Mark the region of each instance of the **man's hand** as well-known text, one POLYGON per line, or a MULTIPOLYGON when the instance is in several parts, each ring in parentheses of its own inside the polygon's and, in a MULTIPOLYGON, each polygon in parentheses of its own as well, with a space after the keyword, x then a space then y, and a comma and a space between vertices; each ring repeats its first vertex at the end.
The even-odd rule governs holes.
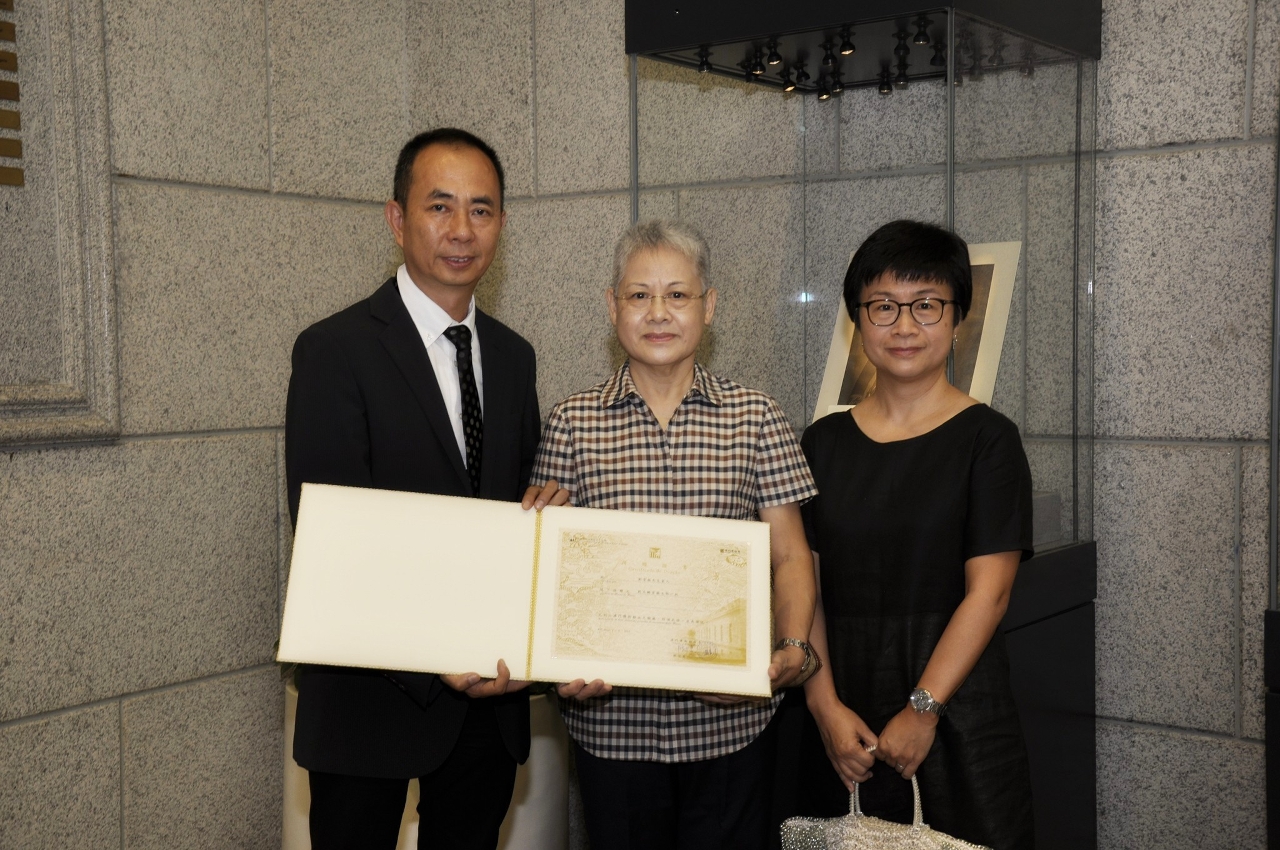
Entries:
POLYGON ((550 480, 543 487, 529 486, 521 502, 522 509, 527 510, 534 508, 540 511, 545 507, 563 505, 568 502, 570 495, 569 490, 559 487, 557 480, 550 480))
POLYGON ((562 698, 570 698, 580 701, 584 701, 599 696, 606 695, 612 691, 612 686, 598 679, 588 683, 583 679, 579 678, 571 682, 559 684, 557 688, 557 694, 562 698))
POLYGON ((497 678, 484 678, 475 673, 440 675, 440 679, 449 687, 474 698, 490 697, 518 691, 527 687, 530 683, 526 681, 514 680, 510 679, 510 672, 503 659, 497 661, 497 678))

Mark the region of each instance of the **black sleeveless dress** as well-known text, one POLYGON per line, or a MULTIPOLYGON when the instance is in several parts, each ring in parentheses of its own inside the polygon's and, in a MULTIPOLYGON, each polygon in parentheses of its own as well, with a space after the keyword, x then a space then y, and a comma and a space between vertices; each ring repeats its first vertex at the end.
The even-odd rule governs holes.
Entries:
MULTIPOLYGON (((877 733, 904 707, 948 622, 964 596, 967 558, 1020 549, 1024 560, 1032 555, 1031 475, 1016 426, 1000 413, 982 404, 969 407, 924 436, 881 444, 866 437, 848 412, 827 416, 808 427, 801 441, 821 494, 803 507, 810 545, 820 556, 821 587, 832 671, 838 696, 877 733)), ((1004 637, 997 633, 947 707, 930 752, 918 771, 925 820, 932 827, 962 839, 1004 850, 1034 846, 1029 770, 1009 679, 1004 637)), ((912 809, 911 785, 879 761, 860 792, 865 812, 909 823, 912 809)))

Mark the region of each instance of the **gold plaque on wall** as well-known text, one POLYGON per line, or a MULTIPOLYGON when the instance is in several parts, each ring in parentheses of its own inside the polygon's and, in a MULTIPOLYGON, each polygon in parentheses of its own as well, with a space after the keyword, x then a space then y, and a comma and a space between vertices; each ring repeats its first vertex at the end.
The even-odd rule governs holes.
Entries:
POLYGON ((11 42, 16 40, 15 24, 10 21, 0 21, 0 40, 11 42))
POLYGON ((0 70, 12 72, 18 72, 17 56, 15 53, 7 51, 0 51, 0 70))
POLYGON ((6 110, 0 109, 0 129, 21 130, 21 117, 19 112, 11 110, 6 110))
POLYGON ((19 86, 16 82, 0 81, 0 100, 18 101, 20 99, 19 90, 19 86))
POLYGON ((0 138, 0 157, 15 158, 22 158, 22 144, 20 140, 8 138, 0 138))
POLYGON ((0 167, 0 185, 24 186, 24 174, 23 170, 18 168, 0 167))

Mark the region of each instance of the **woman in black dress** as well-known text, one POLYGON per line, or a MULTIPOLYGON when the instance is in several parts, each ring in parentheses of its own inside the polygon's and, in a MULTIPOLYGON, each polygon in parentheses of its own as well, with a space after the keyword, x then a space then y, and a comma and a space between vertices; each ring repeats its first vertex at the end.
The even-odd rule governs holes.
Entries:
POLYGON ((945 370, 957 326, 972 302, 972 280, 966 244, 951 232, 917 222, 899 221, 882 226, 858 248, 845 278, 844 297, 877 374, 875 393, 851 410, 815 421, 801 440, 821 494, 805 507, 806 524, 820 577, 820 602, 810 641, 829 664, 805 685, 806 697, 833 767, 847 788, 862 782, 861 802, 867 813, 909 823, 912 809, 911 776, 918 775, 926 821, 937 830, 1000 850, 1033 846, 1029 772, 1009 679, 1005 646, 998 632, 1019 563, 1031 556, 1031 480, 1017 429, 1007 418, 950 385, 945 370))

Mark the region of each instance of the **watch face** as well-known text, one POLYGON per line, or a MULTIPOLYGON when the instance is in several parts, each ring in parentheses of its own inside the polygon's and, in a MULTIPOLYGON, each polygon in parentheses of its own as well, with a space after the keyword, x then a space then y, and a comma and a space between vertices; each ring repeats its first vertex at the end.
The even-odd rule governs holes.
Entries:
POLYGON ((919 712, 930 711, 934 702, 928 694, 922 690, 917 690, 912 693, 910 697, 910 701, 914 709, 919 712))

